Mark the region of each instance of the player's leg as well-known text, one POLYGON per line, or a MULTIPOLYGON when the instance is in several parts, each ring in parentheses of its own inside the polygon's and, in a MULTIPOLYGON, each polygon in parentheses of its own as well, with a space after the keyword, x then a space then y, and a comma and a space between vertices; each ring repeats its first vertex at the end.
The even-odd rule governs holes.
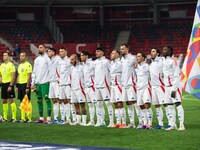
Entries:
POLYGON ((39 119, 34 122, 37 123, 43 123, 44 122, 43 111, 43 103, 42 92, 41 85, 40 84, 36 84, 36 92, 37 90, 36 95, 38 102, 37 100, 38 105, 39 117, 39 119))
POLYGON ((184 121, 184 110, 181 103, 182 99, 182 92, 181 88, 178 88, 176 93, 175 104, 177 109, 179 121, 180 123, 178 131, 179 129, 179 131, 184 130, 185 130, 184 121))
MULTIPOLYGON (((110 89, 106 88, 103 88, 100 90, 104 101, 106 105, 108 110, 109 120, 109 125, 107 126, 113 126, 114 124, 114 114, 113 116, 114 113, 112 105, 110 101, 110 89)), ((105 119, 105 115, 104 113, 104 118, 101 118, 104 120, 105 119)))
POLYGON ((7 98, 8 100, 7 90, 7 86, 4 84, 2 84, 1 92, 1 96, 3 104, 3 121, 7 121, 8 119, 8 105, 7 98))
POLYGON ((95 104, 96 102, 95 97, 95 93, 94 88, 90 87, 91 88, 86 88, 85 91, 86 95, 86 99, 88 103, 89 112, 90 120, 87 125, 88 126, 94 126, 95 124, 94 120, 95 110, 95 104))
POLYGON ((45 99, 47 108, 47 117, 44 123, 47 124, 51 122, 51 109, 52 111, 51 105, 51 101, 48 95, 49 93, 49 83, 46 83, 41 85, 42 94, 42 98, 45 99))
POLYGON ((8 92, 8 97, 11 108, 12 114, 12 120, 11 118, 10 122, 16 122, 16 118, 17 110, 16 105, 14 101, 15 95, 14 87, 13 86, 10 92, 8 92))

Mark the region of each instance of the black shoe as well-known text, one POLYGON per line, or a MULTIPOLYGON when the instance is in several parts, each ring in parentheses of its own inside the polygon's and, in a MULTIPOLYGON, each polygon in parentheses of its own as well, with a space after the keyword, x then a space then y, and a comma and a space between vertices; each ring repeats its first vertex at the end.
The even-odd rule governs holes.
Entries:
POLYGON ((8 122, 13 122, 13 123, 17 121, 14 119, 12 119, 8 122))
POLYGON ((24 122, 27 123, 31 123, 32 121, 28 119, 24 122))

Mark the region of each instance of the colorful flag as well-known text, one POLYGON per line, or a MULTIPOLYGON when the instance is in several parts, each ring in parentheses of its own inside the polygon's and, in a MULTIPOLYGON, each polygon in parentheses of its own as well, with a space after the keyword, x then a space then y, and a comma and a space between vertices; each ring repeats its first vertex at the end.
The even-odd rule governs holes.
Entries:
POLYGON ((181 78, 183 89, 184 90, 191 94, 200 99, 200 0, 198 0, 195 14, 194 19, 193 27, 192 30, 186 56, 184 62, 183 67, 181 73, 181 78))
POLYGON ((26 114, 27 112, 27 116, 31 111, 31 106, 29 105, 31 105, 28 98, 27 94, 26 94, 23 99, 21 103, 20 104, 19 108, 25 112, 26 114))

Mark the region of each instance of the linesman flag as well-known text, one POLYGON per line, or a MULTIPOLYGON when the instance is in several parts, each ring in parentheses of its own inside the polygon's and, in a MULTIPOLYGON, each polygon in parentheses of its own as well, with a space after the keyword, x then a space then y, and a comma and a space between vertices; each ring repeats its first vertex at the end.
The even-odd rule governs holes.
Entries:
POLYGON ((183 67, 181 73, 181 79, 183 90, 187 91, 189 93, 200 99, 200 0, 198 0, 195 14, 194 19, 193 26, 191 34, 190 39, 188 46, 187 53, 184 62, 183 67))
POLYGON ((26 94, 23 99, 21 103, 20 104, 19 108, 25 112, 26 113, 28 114, 26 115, 30 114, 31 110, 31 105, 30 107, 31 103, 29 101, 27 94, 26 94))

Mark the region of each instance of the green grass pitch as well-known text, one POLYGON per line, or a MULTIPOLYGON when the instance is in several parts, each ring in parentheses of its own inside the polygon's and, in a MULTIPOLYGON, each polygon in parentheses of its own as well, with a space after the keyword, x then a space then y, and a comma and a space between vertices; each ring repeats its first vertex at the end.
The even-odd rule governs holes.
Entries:
MULTIPOLYGON (((180 149, 200 149, 199 145, 200 143, 200 100, 187 93, 183 92, 183 105, 185 112, 185 123, 186 131, 175 131, 156 130, 120 129, 117 128, 113 129, 101 127, 88 127, 76 126, 64 125, 52 124, 54 125, 37 124, 29 123, 31 124, 13 123, 0 123, 0 140, 20 141, 27 142, 36 142, 49 143, 70 145, 81 146, 94 146, 120 148, 145 149, 160 149, 164 150, 173 149, 177 150, 180 149)), ((33 121, 37 119, 38 117, 37 101, 35 97, 35 93, 32 93, 33 117, 33 121)), ((155 110, 152 106, 154 112, 153 121, 153 126, 157 125, 157 120, 155 114, 155 110)), ((2 114, 2 100, 0 100, 0 114, 2 114)), ((20 111, 18 108, 17 116, 18 120, 20 117, 20 111)), ((11 111, 9 105, 9 119, 11 116, 11 111)), ((15 99, 17 106, 19 106, 19 101, 15 99)), ((106 114, 106 121, 108 124, 108 117, 106 114)), ((166 126, 166 116, 164 119, 166 126)), ((138 120, 135 118, 137 126, 138 120)), ((44 109, 46 105, 44 102, 44 109)), ((46 117, 46 110, 45 115, 46 117)))

